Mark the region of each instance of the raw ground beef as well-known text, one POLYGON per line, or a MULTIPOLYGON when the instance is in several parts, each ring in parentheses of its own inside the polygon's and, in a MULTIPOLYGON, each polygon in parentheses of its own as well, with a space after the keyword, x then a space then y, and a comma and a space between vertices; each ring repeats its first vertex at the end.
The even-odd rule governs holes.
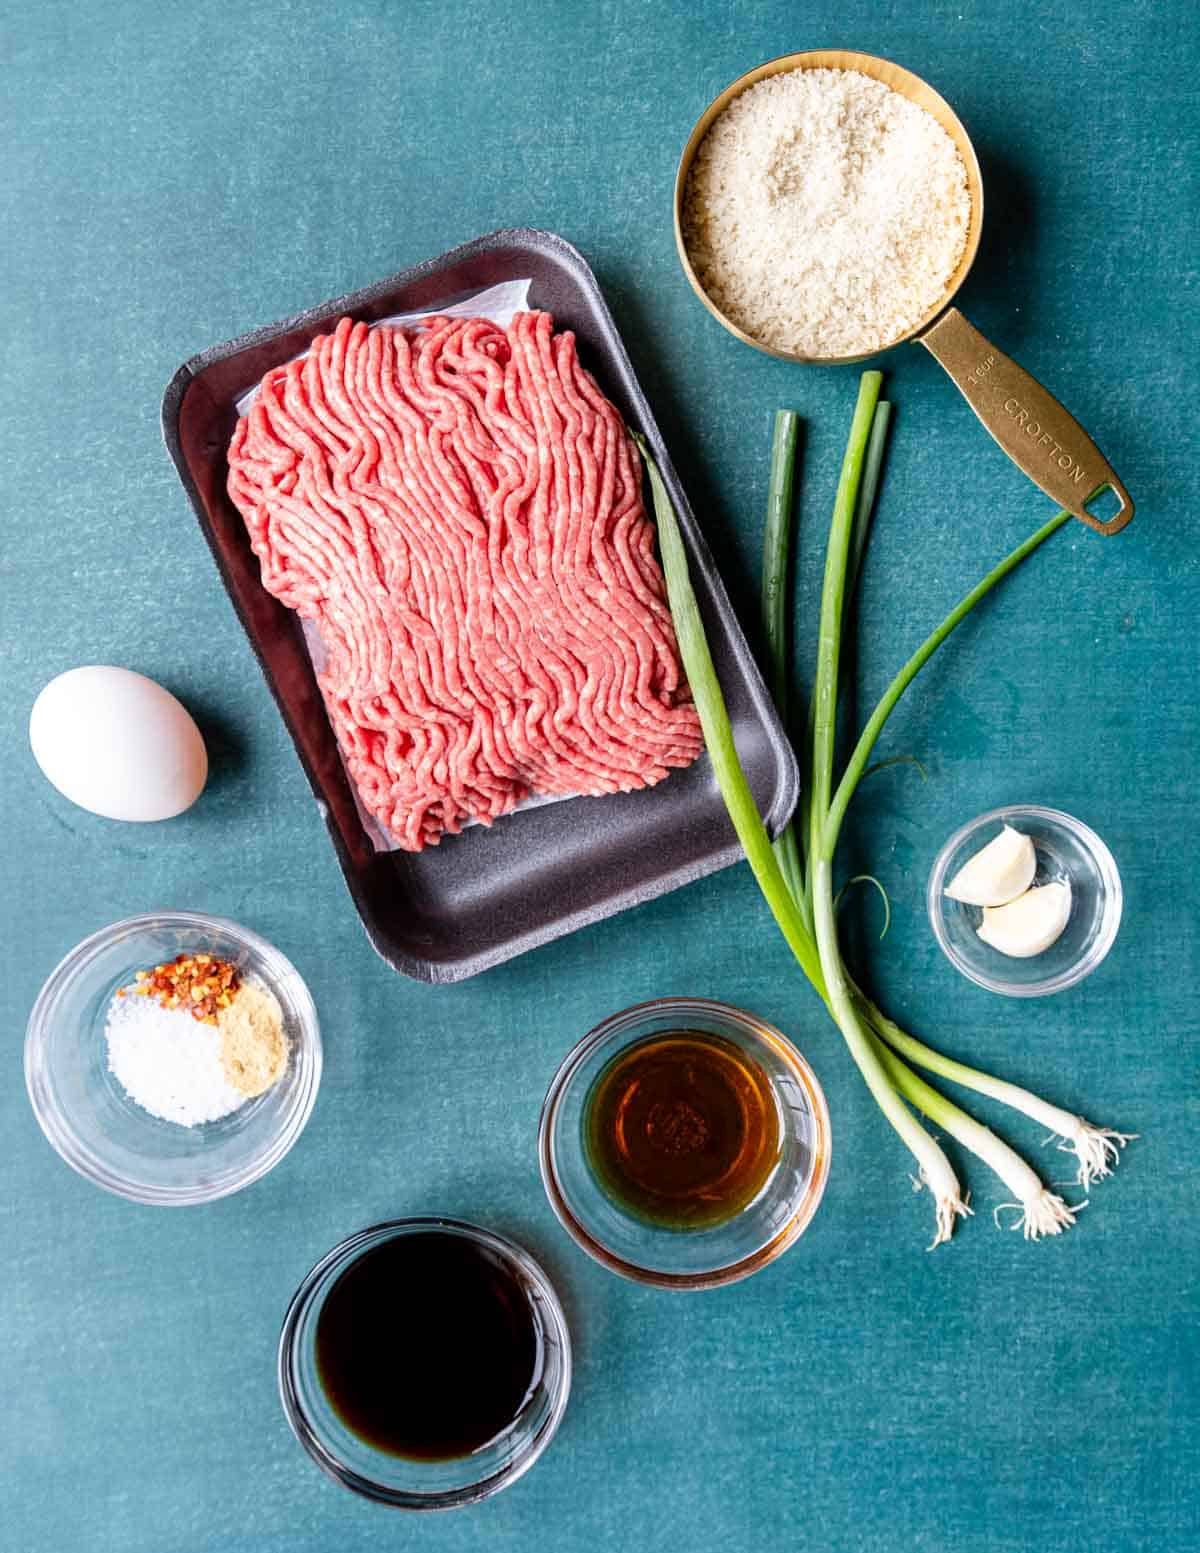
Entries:
POLYGON ((703 737, 681 673, 651 526, 642 507, 640 466, 620 416, 578 362, 572 333, 554 333, 551 315, 529 311, 504 329, 486 320, 433 318, 416 330, 341 321, 333 334, 317 338, 305 356, 269 372, 230 442, 229 493, 244 518, 268 591, 317 627, 328 654, 320 683, 347 767, 367 808, 406 850, 421 850, 473 818, 489 824, 532 793, 596 795, 650 786, 697 757, 703 737))

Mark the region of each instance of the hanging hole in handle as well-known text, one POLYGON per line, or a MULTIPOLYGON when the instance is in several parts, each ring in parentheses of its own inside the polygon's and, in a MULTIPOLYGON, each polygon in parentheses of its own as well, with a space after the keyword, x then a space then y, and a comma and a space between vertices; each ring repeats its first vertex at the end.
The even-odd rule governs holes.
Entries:
POLYGON ((1089 516, 1106 525, 1123 510, 1123 502, 1112 486, 1106 484, 1097 489, 1084 505, 1089 516))
POLYGON ((1096 488, 1082 505, 1082 515, 1085 521, 1099 532, 1106 535, 1114 534, 1122 529, 1130 520, 1133 514, 1132 501, 1119 482, 1105 482, 1096 488))

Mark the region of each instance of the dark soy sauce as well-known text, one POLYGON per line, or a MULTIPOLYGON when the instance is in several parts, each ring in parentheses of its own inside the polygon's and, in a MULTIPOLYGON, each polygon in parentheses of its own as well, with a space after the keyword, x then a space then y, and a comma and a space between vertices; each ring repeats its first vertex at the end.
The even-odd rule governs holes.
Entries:
POLYGON ((730 1220, 757 1196, 777 1163, 780 1147, 778 1112, 770 1080, 763 1068, 735 1043, 706 1032, 680 1031, 651 1036, 619 1053, 598 1075, 585 1102, 584 1129, 586 1153, 594 1174, 606 1193, 629 1213, 656 1226, 673 1229, 707 1229, 730 1220))
POLYGON ((469 1239, 442 1230, 405 1234, 371 1248, 342 1273, 330 1291, 318 1317, 315 1348, 319 1380, 334 1410, 351 1431, 376 1449, 411 1459, 444 1460, 470 1455, 500 1434, 516 1417, 541 1371, 539 1328, 525 1288, 507 1261, 469 1239))

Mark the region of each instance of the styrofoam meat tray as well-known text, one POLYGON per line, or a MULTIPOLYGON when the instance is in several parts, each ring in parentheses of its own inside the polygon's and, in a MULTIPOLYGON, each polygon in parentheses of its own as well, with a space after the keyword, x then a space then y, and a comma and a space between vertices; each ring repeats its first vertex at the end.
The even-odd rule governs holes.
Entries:
POLYGON ((371 943, 398 971, 425 982, 454 982, 728 865, 742 856, 706 757, 641 793, 572 799, 507 815, 490 827, 474 826, 419 854, 376 850, 367 834, 336 746, 297 617, 264 590, 243 523, 226 492, 227 452, 240 400, 268 370, 300 353, 345 314, 367 321, 440 307, 506 280, 530 278, 529 306, 553 312, 557 327, 575 330, 581 358, 633 428, 642 432, 660 466, 683 529, 694 583, 744 766, 768 828, 775 834, 791 814, 798 795, 798 767, 594 275, 578 251, 555 233, 517 228, 485 236, 356 292, 208 349, 181 366, 165 392, 162 414, 165 442, 322 810, 345 879, 371 943))

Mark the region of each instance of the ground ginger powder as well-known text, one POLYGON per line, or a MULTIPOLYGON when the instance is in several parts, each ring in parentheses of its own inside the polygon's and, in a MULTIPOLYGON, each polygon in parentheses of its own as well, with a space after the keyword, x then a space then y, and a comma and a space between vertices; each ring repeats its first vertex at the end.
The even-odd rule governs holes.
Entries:
POLYGON ((260 1095, 281 1077, 287 1066, 288 1048, 280 1005, 274 995, 262 985, 248 981, 242 983, 229 1006, 221 1010, 216 1021, 221 1038, 220 1059, 225 1078, 232 1087, 249 1098, 260 1095))

